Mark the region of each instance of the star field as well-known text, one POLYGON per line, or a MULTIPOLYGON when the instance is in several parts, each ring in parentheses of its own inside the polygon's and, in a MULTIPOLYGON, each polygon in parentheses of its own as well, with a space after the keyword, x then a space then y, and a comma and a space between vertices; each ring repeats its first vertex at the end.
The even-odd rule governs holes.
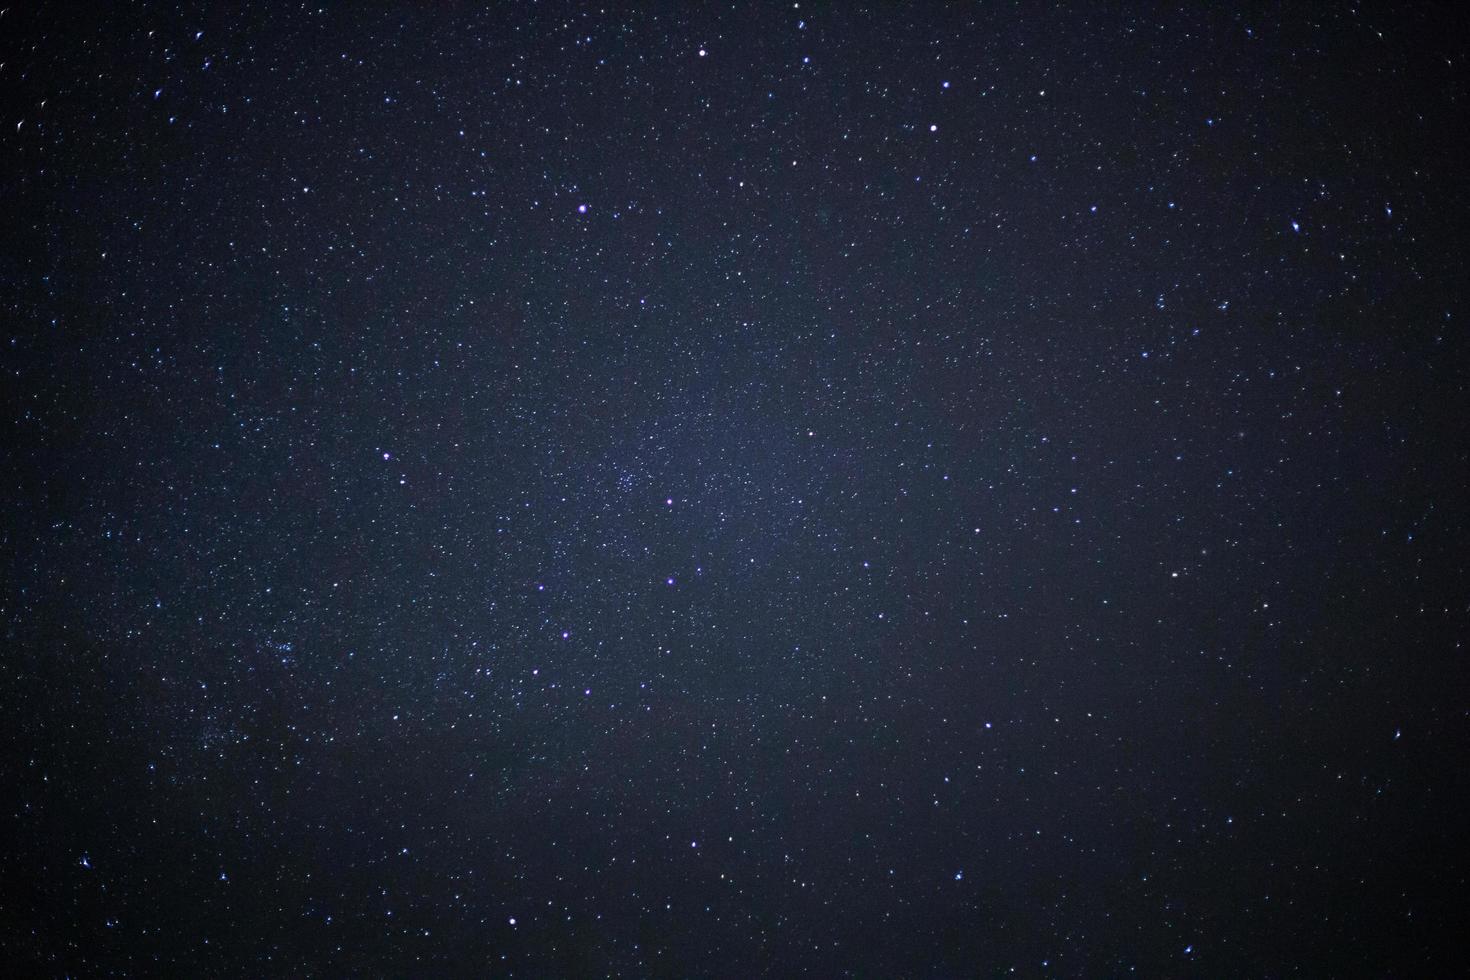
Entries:
POLYGON ((13 6, 0 13, 0 460, 0 737, 0 948, 22 976, 1449 976, 1463 970, 1467 716, 1467 236, 1465 24, 1445 7, 747 4, 214 5, 13 6))

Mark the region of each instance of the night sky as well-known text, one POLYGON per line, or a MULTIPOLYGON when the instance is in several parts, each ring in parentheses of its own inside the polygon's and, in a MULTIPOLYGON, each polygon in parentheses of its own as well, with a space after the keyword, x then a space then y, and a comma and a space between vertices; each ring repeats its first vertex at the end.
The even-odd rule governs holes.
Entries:
POLYGON ((0 949, 13 976, 967 977, 972 976, 1449 976, 1464 969, 1470 808, 1470 513, 1466 24, 1452 7, 1030 5, 352 4, 72 7, 23 1, 0 17, 0 949))

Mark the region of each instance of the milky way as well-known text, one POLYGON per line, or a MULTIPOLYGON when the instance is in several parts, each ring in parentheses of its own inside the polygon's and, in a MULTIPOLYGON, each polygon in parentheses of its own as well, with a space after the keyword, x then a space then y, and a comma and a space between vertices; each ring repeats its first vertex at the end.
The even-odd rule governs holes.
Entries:
POLYGON ((1128 5, 401 4, 12 6, 0 15, 0 458, 1 949, 18 976, 820 976, 1452 976, 1464 968, 1462 835, 1469 796, 1467 674, 1467 30, 1445 12, 1319 4, 1145 11, 1128 5))

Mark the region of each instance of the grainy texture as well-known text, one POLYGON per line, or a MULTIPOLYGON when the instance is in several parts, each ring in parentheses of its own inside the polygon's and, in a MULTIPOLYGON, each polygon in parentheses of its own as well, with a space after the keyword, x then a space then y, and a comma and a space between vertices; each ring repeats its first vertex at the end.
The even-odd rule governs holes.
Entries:
POLYGON ((0 14, 0 576, 0 933, 7 972, 25 976, 1126 976, 1454 976, 1466 970, 1467 636, 1467 31, 1455 8, 1329 4, 821 5, 563 4, 65 5, 13 3, 0 14))

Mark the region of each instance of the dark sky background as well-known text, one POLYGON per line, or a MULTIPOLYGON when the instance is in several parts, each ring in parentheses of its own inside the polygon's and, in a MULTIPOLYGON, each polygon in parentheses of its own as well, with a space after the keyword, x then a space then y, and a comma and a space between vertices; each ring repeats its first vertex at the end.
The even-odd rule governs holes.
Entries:
POLYGON ((1467 26, 1453 7, 1040 5, 342 5, 13 4, 0 14, 0 576, 0 944, 12 976, 1119 976, 1451 975, 1464 969, 1470 686, 1467 682, 1467 26))

